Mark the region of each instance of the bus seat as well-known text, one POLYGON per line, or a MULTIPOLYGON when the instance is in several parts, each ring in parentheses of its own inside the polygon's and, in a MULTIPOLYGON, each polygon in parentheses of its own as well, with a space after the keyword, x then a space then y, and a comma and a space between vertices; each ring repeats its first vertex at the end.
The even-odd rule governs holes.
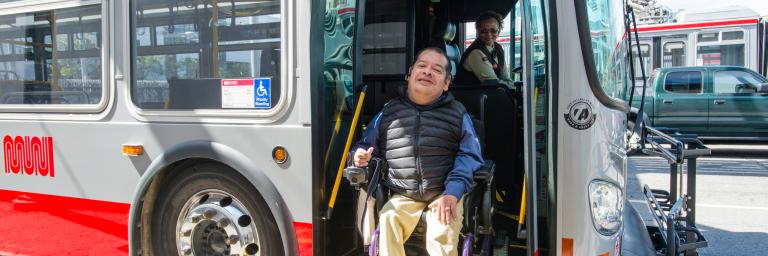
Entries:
POLYGON ((169 86, 169 109, 216 109, 221 107, 221 90, 220 79, 211 78, 205 79, 182 79, 174 77, 168 80, 169 86))
POLYGON ((455 77, 457 68, 458 62, 461 56, 461 53, 458 46, 453 43, 456 33, 456 26, 454 23, 446 21, 436 21, 434 25, 433 31, 433 35, 434 41, 433 45, 445 51, 448 58, 452 65, 451 74, 455 77))
POLYGON ((260 59, 261 57, 260 66, 260 72, 259 76, 264 77, 272 77, 273 84, 279 84, 280 72, 280 51, 277 49, 266 49, 261 51, 260 59))
POLYGON ((523 167, 522 145, 523 139, 522 112, 519 91, 502 84, 494 85, 454 85, 449 88, 456 99, 463 103, 469 112, 480 124, 475 125, 478 132, 484 158, 494 160, 496 167, 500 171, 495 173, 496 186, 500 191, 504 191, 502 201, 499 206, 507 211, 516 213, 519 209, 519 196, 522 192, 522 182, 524 174, 523 167))
POLYGON ((89 99, 87 94, 81 91, 21 91, 19 92, 11 92, 3 93, 0 99, 0 103, 5 104, 81 104, 88 103, 89 99))

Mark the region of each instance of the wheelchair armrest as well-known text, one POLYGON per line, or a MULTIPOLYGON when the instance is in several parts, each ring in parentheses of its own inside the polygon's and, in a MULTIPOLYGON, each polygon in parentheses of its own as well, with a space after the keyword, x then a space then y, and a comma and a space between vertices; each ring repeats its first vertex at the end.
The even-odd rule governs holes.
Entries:
POLYGON ((475 185, 472 191, 465 197, 464 206, 464 221, 463 225, 467 232, 471 232, 477 235, 493 234, 493 230, 494 200, 493 194, 495 193, 494 182, 495 162, 486 159, 482 167, 474 172, 473 179, 475 185))
POLYGON ((360 189, 363 185, 367 184, 368 180, 367 178, 368 168, 348 167, 343 170, 343 177, 345 177, 355 189, 360 189))
POLYGON ((473 180, 476 182, 481 182, 486 183, 492 178, 495 171, 495 163, 491 160, 485 160, 484 164, 482 165, 480 169, 476 170, 473 175, 473 180))
POLYGON ((350 183, 356 190, 361 188, 367 184, 372 182, 375 187, 378 184, 379 180, 372 180, 375 179, 381 179, 381 174, 378 176, 374 176, 374 173, 380 173, 386 170, 388 165, 383 159, 377 157, 373 157, 369 162, 367 167, 359 167, 351 166, 344 169, 342 174, 350 183))

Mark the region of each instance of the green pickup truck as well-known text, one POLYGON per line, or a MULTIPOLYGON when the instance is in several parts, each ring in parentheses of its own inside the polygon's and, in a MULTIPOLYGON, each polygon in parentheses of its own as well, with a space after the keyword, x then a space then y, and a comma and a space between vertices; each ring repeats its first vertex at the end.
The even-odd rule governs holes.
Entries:
MULTIPOLYGON (((751 70, 743 67, 713 66, 702 67, 677 67, 656 69, 650 76, 646 93, 644 111, 651 126, 660 127, 676 128, 685 133, 698 134, 702 138, 716 139, 768 140, 768 79, 751 70)), ((640 107, 640 97, 637 93, 632 103, 633 111, 640 107)), ((642 88, 641 84, 636 88, 642 88)))

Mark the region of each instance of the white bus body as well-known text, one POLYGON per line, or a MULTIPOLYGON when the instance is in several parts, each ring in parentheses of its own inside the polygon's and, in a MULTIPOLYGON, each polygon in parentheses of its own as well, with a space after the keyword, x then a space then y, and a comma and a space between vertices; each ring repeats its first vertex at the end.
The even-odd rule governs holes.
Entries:
MULTIPOLYGON (((434 43, 435 24, 444 21, 459 24, 459 32, 485 8, 505 12, 519 24, 520 48, 507 49, 511 67, 521 67, 515 88, 478 87, 508 109, 490 109, 485 127, 488 136, 486 158, 498 162, 497 185, 508 186, 503 195, 507 205, 518 208, 525 201, 525 236, 516 239, 514 222, 497 224, 497 236, 504 230, 519 246, 503 246, 512 255, 618 255, 623 246, 621 236, 649 236, 625 229, 627 162, 626 44, 623 37, 623 0, 446 1, 363 1, 147 0, 27 1, 0 1, 0 134, 3 138, 3 171, 0 175, 1 254, 32 255, 71 254, 83 255, 246 254, 273 255, 338 255, 361 250, 352 215, 353 191, 343 184, 334 219, 323 220, 361 83, 370 88, 358 129, 394 94, 417 50, 434 43), (524 200, 519 187, 526 176, 524 200)), ((440 42, 458 47, 466 39, 461 36, 440 42)), ((755 32, 743 27, 749 39, 755 32)))

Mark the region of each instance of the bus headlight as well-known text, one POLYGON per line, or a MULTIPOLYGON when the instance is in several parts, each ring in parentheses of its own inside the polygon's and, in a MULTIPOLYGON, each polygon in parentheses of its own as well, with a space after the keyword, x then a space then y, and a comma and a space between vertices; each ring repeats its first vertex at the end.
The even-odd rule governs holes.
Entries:
POLYGON ((593 180, 589 186, 589 195, 591 212, 595 228, 600 234, 607 235, 613 235, 620 229, 622 220, 623 202, 622 190, 617 186, 608 182, 600 180, 593 180))

